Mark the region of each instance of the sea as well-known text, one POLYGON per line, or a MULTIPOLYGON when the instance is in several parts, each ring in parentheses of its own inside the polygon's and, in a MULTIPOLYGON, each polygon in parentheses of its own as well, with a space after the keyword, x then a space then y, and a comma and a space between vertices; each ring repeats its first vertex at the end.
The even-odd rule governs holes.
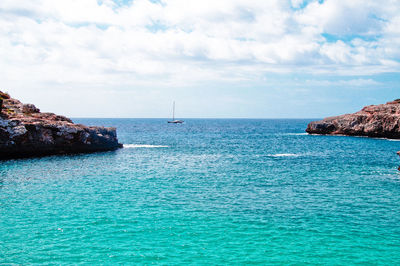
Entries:
POLYGON ((116 127, 123 149, 109 152, 0 161, 0 264, 95 265, 243 265, 247 264, 310 265, 400 265, 400 173, 397 169, 400 163, 396 152, 400 150, 400 141, 359 137, 308 135, 304 131, 311 119, 185 119, 185 124, 167 124, 167 119, 73 119, 77 123, 91 125, 116 127))

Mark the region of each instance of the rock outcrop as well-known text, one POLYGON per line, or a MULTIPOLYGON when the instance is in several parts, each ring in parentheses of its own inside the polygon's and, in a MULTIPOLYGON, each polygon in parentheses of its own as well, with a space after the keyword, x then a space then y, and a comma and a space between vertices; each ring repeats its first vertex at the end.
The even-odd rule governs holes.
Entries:
POLYGON ((83 153, 115 150, 123 146, 118 143, 116 128, 90 127, 73 123, 69 118, 51 113, 41 113, 39 109, 32 104, 23 104, 19 101, 10 97, 8 94, 0 92, 0 159, 6 159, 47 155, 58 154, 83 153))
POLYGON ((380 105, 373 105, 364 107, 361 111, 351 114, 347 114, 333 117, 329 117, 322 120, 309 123, 306 132, 313 134, 345 135, 354 136, 360 136, 375 137, 396 139, 400 139, 400 99, 380 105))

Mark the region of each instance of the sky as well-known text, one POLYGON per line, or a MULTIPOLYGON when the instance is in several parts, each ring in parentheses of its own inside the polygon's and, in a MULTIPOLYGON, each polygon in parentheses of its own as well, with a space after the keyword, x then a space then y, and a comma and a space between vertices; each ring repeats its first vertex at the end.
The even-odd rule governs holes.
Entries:
POLYGON ((400 97, 400 1, 392 0, 143 0, 0 0, 0 90, 8 92, 25 103, 33 103, 43 111, 75 117, 102 117, 147 118, 171 116, 172 102, 176 101, 176 117, 189 118, 318 118, 357 111, 366 105, 384 103, 400 97))

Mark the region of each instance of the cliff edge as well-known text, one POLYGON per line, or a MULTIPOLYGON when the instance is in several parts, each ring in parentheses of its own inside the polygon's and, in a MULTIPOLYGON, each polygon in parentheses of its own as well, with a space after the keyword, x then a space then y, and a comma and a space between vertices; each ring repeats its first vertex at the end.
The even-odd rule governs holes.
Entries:
POLYGON ((360 136, 375 137, 395 139, 400 139, 400 99, 384 104, 366 106, 361 111, 351 114, 347 114, 333 117, 329 117, 322 120, 309 123, 306 132, 313 134, 345 135, 354 136, 360 136))
POLYGON ((58 154, 84 153, 115 150, 122 147, 118 142, 117 136, 115 128, 91 127, 73 123, 69 118, 51 113, 41 113, 39 109, 32 104, 23 104, 19 100, 11 98, 8 94, 0 91, 0 159, 8 159, 25 157, 40 156, 58 154))

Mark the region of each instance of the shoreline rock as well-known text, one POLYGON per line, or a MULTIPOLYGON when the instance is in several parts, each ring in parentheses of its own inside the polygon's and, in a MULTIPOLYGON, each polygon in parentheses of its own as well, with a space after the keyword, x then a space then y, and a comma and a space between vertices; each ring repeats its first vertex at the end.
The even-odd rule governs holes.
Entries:
POLYGON ((122 148, 122 144, 118 143, 116 128, 94 127, 90 127, 78 124, 74 124, 69 118, 51 113, 41 113, 39 109, 32 104, 23 104, 18 100, 11 98, 8 94, 0 92, 0 99, 2 99, 2 106, 0 106, 0 160, 17 158, 32 157, 60 154, 65 154, 86 153, 117 150, 118 148, 122 148))
POLYGON ((312 122, 308 124, 306 132, 310 134, 337 135, 361 136, 396 139, 400 139, 400 99, 385 104, 365 106, 362 110, 355 113, 325 118, 322 120, 312 122))

